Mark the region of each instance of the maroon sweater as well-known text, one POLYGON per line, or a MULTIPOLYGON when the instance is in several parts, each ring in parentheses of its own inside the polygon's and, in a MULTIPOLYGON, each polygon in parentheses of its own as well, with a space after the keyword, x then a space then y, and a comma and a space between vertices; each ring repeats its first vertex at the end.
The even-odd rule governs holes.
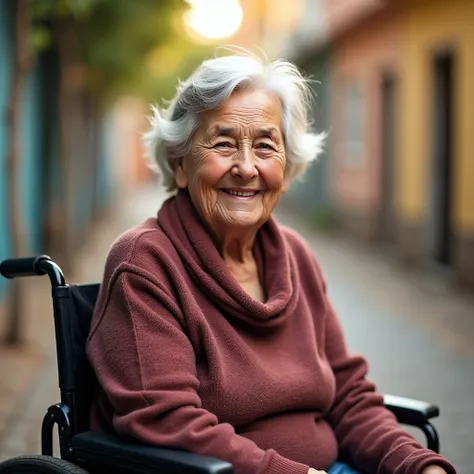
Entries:
POLYGON ((421 447, 412 437, 400 430, 395 417, 384 408, 382 397, 366 379, 367 366, 363 358, 349 354, 340 324, 328 299, 319 267, 309 248, 296 233, 280 226, 272 219, 259 229, 254 250, 260 277, 267 295, 266 303, 253 300, 239 285, 229 272, 196 213, 186 192, 181 192, 164 204, 158 215, 119 237, 111 248, 87 346, 87 353, 101 385, 91 416, 92 429, 128 435, 147 443, 181 448, 231 462, 237 474, 306 474, 309 467, 328 469, 339 456, 367 473, 417 474, 426 464, 439 463, 450 473, 455 469, 441 457, 421 447))

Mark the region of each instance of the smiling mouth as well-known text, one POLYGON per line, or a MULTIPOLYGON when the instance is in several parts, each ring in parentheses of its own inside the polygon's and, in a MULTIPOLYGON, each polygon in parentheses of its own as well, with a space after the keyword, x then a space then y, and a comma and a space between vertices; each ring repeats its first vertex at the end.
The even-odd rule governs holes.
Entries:
POLYGON ((248 191, 240 191, 228 189, 222 189, 220 190, 231 196, 241 198, 251 198, 257 195, 260 191, 254 191, 256 190, 248 191))

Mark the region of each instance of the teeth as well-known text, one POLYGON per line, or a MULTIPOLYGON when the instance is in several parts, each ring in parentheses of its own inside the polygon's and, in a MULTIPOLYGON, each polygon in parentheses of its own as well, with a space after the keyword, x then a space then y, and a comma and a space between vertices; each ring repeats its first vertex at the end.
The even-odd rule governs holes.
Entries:
POLYGON ((247 197, 252 196, 256 194, 256 192, 241 192, 228 190, 228 194, 238 196, 247 197))

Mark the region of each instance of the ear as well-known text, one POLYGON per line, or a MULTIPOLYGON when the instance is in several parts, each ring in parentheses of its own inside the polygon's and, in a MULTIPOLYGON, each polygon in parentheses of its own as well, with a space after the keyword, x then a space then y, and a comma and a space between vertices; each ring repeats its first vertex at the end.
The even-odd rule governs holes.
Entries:
POLYGON ((188 181, 187 174, 185 169, 184 158, 181 157, 176 159, 174 170, 175 174, 175 180, 178 187, 178 188, 182 189, 186 189, 188 186, 188 181))
POLYGON ((283 179, 282 192, 282 193, 286 193, 288 189, 288 178, 287 174, 285 174, 283 179))

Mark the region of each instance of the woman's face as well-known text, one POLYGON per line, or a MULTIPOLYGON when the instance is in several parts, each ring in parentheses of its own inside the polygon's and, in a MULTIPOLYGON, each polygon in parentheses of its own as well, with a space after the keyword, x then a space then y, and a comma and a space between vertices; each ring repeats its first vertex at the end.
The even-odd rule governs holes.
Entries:
POLYGON ((286 186, 285 171, 286 162, 283 137, 281 130, 282 118, 281 103, 277 97, 260 89, 248 89, 234 92, 226 102, 218 109, 201 114, 199 127, 193 136, 191 152, 176 168, 176 181, 179 188, 188 188, 193 203, 204 220, 218 235, 232 228, 249 229, 258 228, 269 218, 286 186))

